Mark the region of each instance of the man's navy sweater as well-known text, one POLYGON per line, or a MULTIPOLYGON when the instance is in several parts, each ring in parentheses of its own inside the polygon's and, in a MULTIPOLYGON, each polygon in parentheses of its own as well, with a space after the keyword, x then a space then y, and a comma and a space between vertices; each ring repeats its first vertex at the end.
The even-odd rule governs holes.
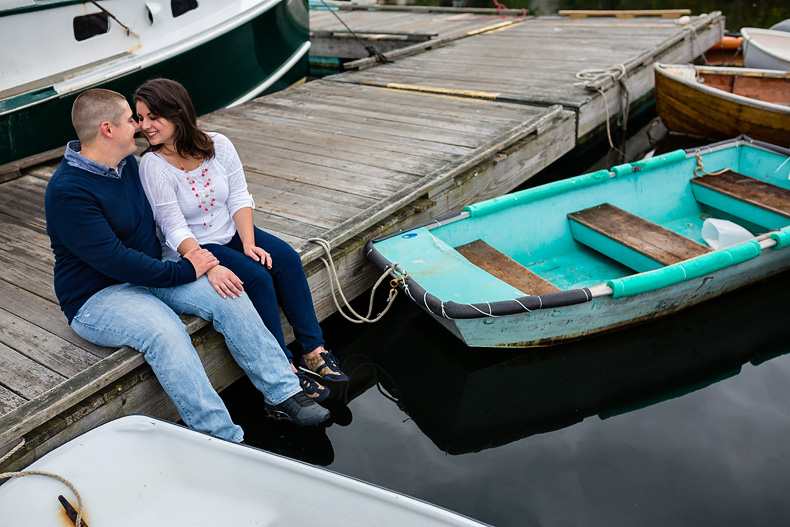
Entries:
POLYGON ((140 183, 137 162, 131 155, 126 158, 119 177, 113 170, 104 175, 70 165, 65 158, 53 175, 47 187, 45 198, 47 229, 55 257, 54 278, 55 291, 63 311, 70 323, 83 304, 95 293, 109 286, 122 283, 154 287, 168 287, 190 282, 196 279, 194 267, 186 258, 176 262, 160 260, 161 250, 151 209, 140 183))

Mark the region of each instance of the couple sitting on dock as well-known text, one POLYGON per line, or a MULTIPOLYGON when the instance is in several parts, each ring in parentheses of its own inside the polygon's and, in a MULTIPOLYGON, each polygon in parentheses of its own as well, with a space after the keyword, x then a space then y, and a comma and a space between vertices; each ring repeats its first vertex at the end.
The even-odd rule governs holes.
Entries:
POLYGON ((254 227, 251 200, 240 160, 231 142, 223 135, 203 132, 197 126, 194 108, 184 87, 173 81, 158 78, 145 84, 134 94, 139 125, 124 95, 98 88, 84 92, 74 102, 71 118, 79 140, 68 143, 64 159, 48 184, 45 200, 47 227, 55 257, 55 291, 71 327, 83 338, 101 346, 129 346, 141 351, 184 421, 191 428, 235 442, 243 441, 243 430, 233 422, 221 398, 212 387, 179 314, 197 315, 211 322, 223 336, 234 359, 264 395, 268 412, 304 426, 327 421, 330 412, 318 404, 330 393, 327 384, 341 385, 349 381, 325 346, 300 258, 287 243, 254 227), (284 340, 278 305, 282 306, 303 351, 298 370, 284 340), (150 144, 137 168, 135 134, 142 129, 150 144), (157 224, 162 232, 161 244, 157 236, 157 224))

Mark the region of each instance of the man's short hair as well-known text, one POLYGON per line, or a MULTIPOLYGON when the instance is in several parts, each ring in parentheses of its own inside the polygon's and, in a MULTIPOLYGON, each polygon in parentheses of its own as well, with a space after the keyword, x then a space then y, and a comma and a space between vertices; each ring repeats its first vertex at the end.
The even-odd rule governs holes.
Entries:
POLYGON ((79 95, 74 102, 72 109, 72 122, 78 137, 82 144, 88 144, 96 138, 100 130, 100 126, 102 122, 108 121, 115 125, 119 125, 121 116, 125 108, 122 104, 126 102, 125 96, 113 91, 104 89, 90 89, 79 95))

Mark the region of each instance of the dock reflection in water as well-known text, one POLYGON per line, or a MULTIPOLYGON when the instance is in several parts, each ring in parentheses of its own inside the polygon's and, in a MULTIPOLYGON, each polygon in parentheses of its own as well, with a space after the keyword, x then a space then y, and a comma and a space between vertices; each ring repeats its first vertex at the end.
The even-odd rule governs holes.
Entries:
POLYGON ((561 347, 514 351, 467 349, 432 320, 403 301, 379 325, 362 328, 335 320, 325 329, 352 380, 348 395, 354 422, 348 426, 309 431, 263 422, 264 447, 421 498, 495 525, 785 525, 790 512, 786 494, 790 487, 790 336, 787 302, 790 297, 790 276, 785 275, 664 320, 561 347), (328 444, 331 457, 329 464, 303 455, 328 444))

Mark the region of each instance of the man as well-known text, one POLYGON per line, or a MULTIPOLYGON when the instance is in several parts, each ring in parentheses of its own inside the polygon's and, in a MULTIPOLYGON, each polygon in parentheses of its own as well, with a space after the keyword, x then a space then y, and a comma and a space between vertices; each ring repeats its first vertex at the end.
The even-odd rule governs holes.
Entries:
POLYGON ((162 261, 153 216, 139 180, 134 136, 139 127, 125 98, 114 91, 95 89, 82 93, 73 104, 72 119, 79 140, 68 143, 64 159, 48 184, 45 199, 47 229, 55 256, 55 292, 71 327, 82 337, 101 346, 119 347, 126 345, 141 351, 185 423, 194 429, 235 442, 243 441, 243 430, 232 422, 226 407, 210 383, 188 335, 177 314, 193 314, 213 322, 215 329, 224 335, 229 350, 256 387, 265 395, 267 409, 305 426, 327 420, 329 412, 304 395, 273 335, 266 329, 246 295, 222 298, 202 274, 219 263, 207 250, 196 248, 179 261, 162 261))

